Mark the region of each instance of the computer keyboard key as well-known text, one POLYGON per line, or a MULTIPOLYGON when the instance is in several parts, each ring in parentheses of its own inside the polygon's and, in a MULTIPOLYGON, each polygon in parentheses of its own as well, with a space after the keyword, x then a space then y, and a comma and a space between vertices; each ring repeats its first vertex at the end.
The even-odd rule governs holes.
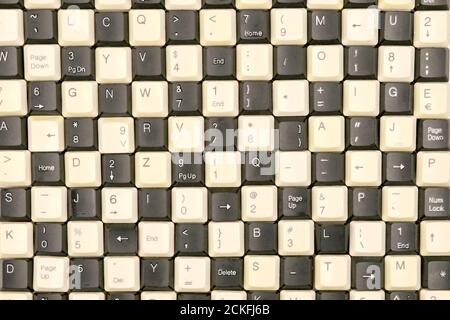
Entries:
POLYGON ((68 8, 71 6, 77 6, 80 8, 85 9, 89 9, 94 8, 94 1, 92 0, 62 0, 62 8, 68 8))
POLYGON ((407 45, 411 45, 413 40, 413 15, 411 12, 401 11, 387 11, 382 13, 381 14, 381 23, 380 42, 384 45, 392 45, 398 44, 407 45))
POLYGON ((228 150, 232 151, 236 150, 237 144, 237 138, 235 134, 237 127, 237 120, 232 118, 226 117, 216 117, 210 118, 209 117, 205 119, 205 151, 221 151, 228 150))
POLYGON ((311 201, 310 196, 310 192, 307 188, 291 187, 281 188, 280 187, 278 199, 279 201, 278 207, 282 216, 290 218, 309 218, 311 213, 310 212, 311 201))
POLYGON ((270 301, 279 300, 279 295, 277 292, 259 291, 249 291, 247 295, 247 300, 261 301, 262 300, 268 300, 270 301))
POLYGON ((353 117, 351 118, 347 118, 346 127, 347 134, 346 135, 348 140, 347 145, 352 149, 377 149, 378 145, 378 122, 376 119, 368 117, 353 117))
POLYGON ((61 71, 60 46, 53 44, 35 44, 33 45, 27 45, 23 47, 24 57, 24 76, 27 81, 59 81, 61 78, 61 71))
POLYGON ((4 78, 7 79, 22 78, 23 72, 23 68, 22 47, 6 47, 2 46, 0 49, 0 79, 4 78))
POLYGON ((208 252, 207 248, 208 244, 207 233, 207 229, 204 225, 200 224, 176 224, 175 231, 175 240, 176 252, 182 255, 204 255, 208 252))
POLYGON ((242 259, 236 258, 217 258, 212 261, 211 271, 212 283, 215 288, 222 289, 240 289, 243 284, 243 263, 242 259))
POLYGON ((72 150, 92 150, 96 148, 97 144, 97 126, 96 122, 92 119, 86 118, 72 118, 68 119, 65 119, 65 140, 67 149, 72 150))
POLYGON ((262 43, 270 41, 270 16, 268 11, 258 10, 242 10, 237 13, 238 37, 238 41, 241 43, 249 42, 254 43, 262 43))
POLYGON ((318 253, 322 254, 327 253, 346 253, 348 250, 348 241, 349 243, 348 229, 346 225, 338 224, 323 224, 319 225, 316 225, 316 242, 315 246, 318 253))
POLYGON ((448 82, 449 78, 449 48, 424 48, 422 49, 418 49, 416 53, 416 77, 417 81, 440 82, 448 82))
POLYGON ((124 300, 138 300, 138 294, 134 293, 123 292, 121 293, 111 293, 107 295, 106 300, 117 300, 115 301, 124 300))
POLYGON ((142 80, 147 79, 152 80, 157 79, 161 80, 165 77, 166 71, 165 63, 166 59, 165 54, 165 50, 162 48, 154 46, 141 46, 133 48, 132 53, 132 62, 133 78, 137 80, 142 80))
POLYGON ((166 290, 173 287, 173 261, 166 258, 152 258, 148 259, 141 259, 141 285, 144 290, 166 290))
POLYGON ((342 81, 344 78, 344 49, 342 45, 312 45, 307 47, 307 80, 314 82, 342 81))
POLYGON ((127 44, 128 38, 128 15, 121 12, 97 12, 95 16, 95 34, 96 40, 98 45, 120 45, 127 44))
POLYGON ((34 234, 35 252, 39 255, 63 255, 67 251, 66 242, 66 228, 64 225, 53 223, 35 223, 34 234))
POLYGON ((431 1, 427 0, 418 0, 416 5, 416 9, 421 10, 448 10, 449 8, 448 0, 435 0, 431 1))
POLYGON ((247 225, 247 231, 246 229, 247 239, 246 243, 247 245, 247 250, 249 254, 274 254, 277 250, 277 242, 278 237, 277 234, 277 225, 273 223, 265 223, 263 222, 259 223, 253 222, 248 224, 247 225))
POLYGON ((138 203, 139 217, 144 220, 168 220, 170 216, 171 205, 170 190, 162 189, 153 189, 140 189, 138 197, 139 205, 138 203))
POLYGON ((419 209, 422 216, 426 219, 445 219, 450 217, 450 188, 422 188, 419 192, 419 209))
MULTIPOLYGON (((209 292, 211 288, 211 281, 210 277, 211 265, 211 260, 207 257, 176 257, 174 260, 175 263, 174 268, 174 273, 175 277, 174 286, 175 291, 179 293, 188 292, 209 292)), ((203 299, 204 298, 209 296, 202 295, 203 299)))
POLYGON ((349 255, 316 255, 314 263, 314 286, 316 290, 348 290, 351 286, 351 259, 349 255))
POLYGON ((33 181, 35 185, 60 185, 64 183, 64 163, 63 158, 60 154, 56 153, 33 153, 31 161, 32 161, 32 175, 33 181))
POLYGON ((244 113, 249 114, 255 113, 256 114, 265 113, 263 114, 269 113, 272 108, 272 92, 271 83, 267 82, 259 81, 244 81, 240 83, 240 99, 239 104, 244 113))
POLYGON ((392 223, 387 225, 388 247, 388 251, 390 254, 416 252, 419 250, 419 236, 418 227, 415 223, 403 222, 396 223, 392 223))
POLYGON ((447 47, 449 42, 448 41, 449 32, 447 28, 449 21, 448 11, 432 10, 427 10, 423 11, 416 11, 414 14, 414 43, 415 47, 420 48, 447 47))
POLYGON ((384 268, 382 263, 380 259, 364 258, 353 258, 352 261, 353 267, 353 271, 352 287, 357 290, 364 291, 381 290, 384 285, 384 268))
POLYGON ((56 15, 54 11, 48 10, 28 10, 25 15, 25 39, 27 43, 52 43, 56 42, 57 36, 57 24, 56 15))
POLYGON ((345 179, 344 171, 345 163, 343 154, 331 153, 313 153, 312 170, 313 180, 317 184, 343 184, 345 179))
POLYGON ((206 78, 211 79, 215 78, 226 79, 231 79, 235 77, 236 63, 235 50, 231 47, 206 47, 204 50, 204 66, 205 74, 206 78))
POLYGON ((205 0, 203 4, 207 7, 217 8, 224 7, 232 7, 234 3, 234 0, 205 0))
POLYGON ((345 0, 344 6, 346 7, 357 8, 366 8, 376 4, 377 1, 375 0, 345 0))
POLYGON ((378 80, 381 82, 412 82, 414 78, 415 49, 411 46, 380 46, 378 52, 378 80))
POLYGON ((17 117, 0 117, 0 149, 22 149, 26 148, 27 144, 26 123, 24 119, 17 117))
POLYGON ((140 265, 138 257, 113 257, 109 256, 104 258, 104 289, 108 292, 137 292, 140 288, 140 265))
POLYGON ((167 150, 168 143, 167 128, 167 123, 164 119, 156 118, 139 118, 135 120, 135 128, 136 146, 138 150, 167 150))
POLYGON ((301 46, 286 45, 282 45, 274 48, 274 72, 275 78, 280 79, 293 79, 306 78, 306 52, 305 48, 301 46))
POLYGON ((130 113, 131 105, 131 91, 129 86, 121 84, 115 84, 107 85, 103 84, 99 86, 99 111, 102 115, 107 116, 121 115, 125 116, 130 113))
POLYGON ((21 151, 0 151, 0 159, 4 160, 0 162, 0 188, 15 187, 24 187, 31 186, 31 153, 26 150, 21 151))
POLYGON ((241 207, 240 202, 240 194, 236 192, 232 191, 214 191, 210 193, 208 204, 209 202, 209 213, 212 220, 217 222, 234 221, 239 220, 241 215, 240 212, 241 207))
POLYGON ((87 47, 64 47, 61 52, 62 62, 62 77, 66 80, 89 80, 94 79, 95 74, 94 57, 94 52, 91 48, 87 47))
POLYGON ((385 184, 395 184, 410 185, 414 183, 416 174, 415 169, 415 158, 413 154, 401 152, 389 152, 383 154, 384 181, 385 184))
POLYGON ((69 204, 68 209, 69 215, 72 220, 85 220, 98 219, 100 216, 100 193, 97 189, 83 188, 78 189, 68 189, 68 198, 69 204))
POLYGON ((275 0, 273 4, 274 7, 305 7, 306 5, 306 1, 304 0, 275 0))
POLYGON ((35 293, 34 298, 34 300, 51 301, 55 300, 56 301, 68 300, 67 299, 67 294, 61 293, 35 293))
POLYGON ((29 220, 30 216, 31 206, 30 191, 27 189, 11 188, 13 189, 0 189, 0 220, 9 220, 13 221, 18 220, 29 220))
POLYGON ((450 161, 450 152, 446 151, 421 151, 417 153, 417 167, 416 184, 421 187, 426 186, 433 187, 450 187, 450 167, 447 165, 450 161))
POLYGON ((170 44, 174 44, 199 43, 199 20, 197 11, 180 10, 178 11, 168 11, 166 17, 167 39, 170 44))
POLYGON ((414 95, 413 90, 413 86, 407 83, 385 83, 381 85, 381 96, 380 107, 384 114, 402 114, 409 115, 413 114, 413 99, 414 95))
POLYGON ((274 181, 275 169, 275 156, 273 152, 266 152, 263 151, 259 152, 247 152, 243 155, 244 159, 243 170, 243 184, 270 183, 274 181))
POLYGON ((164 0, 132 0, 132 7, 135 8, 145 9, 162 8, 164 7, 164 0))
POLYGON ((22 8, 23 6, 23 0, 5 0, 0 4, 0 8, 22 8))
POLYGON ((270 81, 273 77, 273 47, 269 44, 258 43, 256 44, 239 44, 236 46, 237 66, 236 78, 240 81, 270 81))
POLYGON ((283 257, 281 260, 281 285, 282 289, 289 290, 301 289, 303 290, 308 289, 312 289, 313 285, 312 270, 312 261, 310 257, 283 257))
POLYGON ((204 166, 202 154, 198 153, 172 153, 172 168, 173 184, 177 186, 184 185, 201 185, 205 181, 204 174, 204 166))
POLYGON ((440 119, 432 119, 428 120, 419 120, 418 127, 418 148, 428 150, 450 150, 450 135, 449 137, 450 120, 440 119))
POLYGON ((385 257, 384 261, 385 265, 385 289, 388 291, 404 290, 415 291, 419 289, 421 284, 421 258, 417 255, 390 255, 385 257))
POLYGON ((7 259, 0 262, 1 277, 0 284, 0 289, 5 290, 29 290, 32 286, 32 265, 31 261, 25 260, 17 260, 19 259, 9 260, 7 259))
POLYGON ((449 240, 450 236, 449 232, 450 225, 450 221, 432 220, 434 221, 426 220, 420 223, 420 254, 423 256, 448 256, 450 251, 450 245, 449 240))
POLYGON ((345 64, 346 68, 344 72, 347 76, 348 79, 376 79, 377 75, 377 53, 376 49, 366 46, 355 46, 351 47, 347 47, 345 52, 346 56, 345 64))
POLYGON ((49 82, 28 82, 28 109, 32 115, 37 114, 56 114, 61 112, 61 93, 60 84, 53 82, 49 82))
POLYGON ((363 220, 377 220, 380 218, 381 202, 381 191, 377 188, 352 188, 349 192, 349 199, 350 197, 349 206, 350 212, 354 219, 363 220))
POLYGON ((324 43, 329 44, 339 43, 341 35, 341 17, 339 11, 329 10, 314 10, 309 12, 308 19, 309 20, 308 27, 308 37, 312 45, 313 44, 320 44, 324 43))
POLYGON ((33 260, 33 265, 34 269, 33 276, 33 288, 35 292, 49 292, 60 293, 62 294, 68 291, 69 287, 69 277, 67 277, 67 271, 69 268, 69 257, 36 256, 33 260))
POLYGON ((450 290, 450 259, 445 258, 440 260, 425 259, 424 264, 424 276, 423 283, 425 287, 431 290, 450 290))
POLYGON ((137 234, 137 227, 133 224, 106 224, 105 227, 105 253, 111 255, 134 255, 137 251, 138 243, 137 234))
POLYGON ((192 82, 173 82, 169 84, 169 113, 176 115, 197 115, 201 113, 202 101, 202 87, 200 84, 192 82))
POLYGON ((107 185, 114 185, 118 184, 127 185, 131 185, 134 180, 134 159, 128 155, 102 155, 102 178, 103 182, 107 185))
POLYGON ((330 114, 338 114, 342 112, 342 84, 333 82, 316 82, 310 84, 310 103, 313 113, 330 114))
POLYGON ((307 122, 300 120, 280 119, 277 125, 279 132, 279 149, 282 151, 303 151, 308 149, 308 141, 307 136, 308 132, 307 127, 307 122))

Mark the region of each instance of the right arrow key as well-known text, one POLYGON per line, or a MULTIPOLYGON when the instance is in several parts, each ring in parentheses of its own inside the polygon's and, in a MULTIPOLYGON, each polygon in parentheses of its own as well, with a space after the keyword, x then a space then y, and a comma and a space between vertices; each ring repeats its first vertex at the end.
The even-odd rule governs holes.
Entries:
POLYGON ((383 157, 384 179, 385 184, 392 184, 390 185, 401 184, 403 185, 408 184, 413 184, 415 179, 415 164, 414 155, 410 153, 400 152, 392 152, 388 153, 385 153, 383 157))

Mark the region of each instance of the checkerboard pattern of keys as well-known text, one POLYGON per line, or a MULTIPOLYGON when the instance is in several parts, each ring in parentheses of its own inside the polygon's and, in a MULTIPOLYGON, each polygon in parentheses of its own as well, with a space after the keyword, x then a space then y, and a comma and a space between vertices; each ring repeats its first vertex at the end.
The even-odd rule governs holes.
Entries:
POLYGON ((448 0, 40 0, 0 0, 0 299, 103 300, 235 299, 239 300, 450 299, 450 105, 449 64, 450 15, 448 0))

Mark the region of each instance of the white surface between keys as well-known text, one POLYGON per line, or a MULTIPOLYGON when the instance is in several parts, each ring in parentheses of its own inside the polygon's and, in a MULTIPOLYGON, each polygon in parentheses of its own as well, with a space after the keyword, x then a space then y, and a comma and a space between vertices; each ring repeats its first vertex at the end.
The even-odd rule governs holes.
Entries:
POLYGON ((102 221, 105 223, 136 223, 138 219, 137 208, 137 189, 132 187, 128 188, 103 188, 101 198, 102 196, 102 221))
POLYGON ((0 259, 21 258, 29 258, 33 257, 34 252, 33 239, 33 223, 0 222, 0 259))
POLYGON ((172 257, 174 253, 174 224, 171 222, 140 222, 138 226, 139 234, 139 256, 144 257, 172 257))
POLYGON ((22 151, 0 151, 0 188, 17 187, 26 187, 31 185, 31 153, 27 150, 22 151))
POLYGON ((0 10, 0 46, 22 46, 24 43, 24 33, 23 14, 22 10, 10 9, 8 10, 0 10))
POLYGON ((104 243, 103 232, 103 223, 99 221, 69 221, 67 225, 67 232, 68 254, 72 257, 101 257, 103 254, 104 243))
POLYGON ((33 289, 38 292, 67 292, 69 288, 69 257, 52 257, 36 256, 33 260, 34 271, 33 274, 33 289))
POLYGON ((350 289, 351 281, 351 258, 347 255, 317 255, 315 258, 315 264, 314 268, 315 272, 314 281, 314 287, 318 290, 346 290, 350 289))
POLYGON ((421 281, 421 260, 420 256, 414 255, 410 255, 408 256, 386 256, 384 260, 385 264, 385 289, 390 291, 401 290, 416 290, 420 289, 421 281))
POLYGON ((155 188, 153 187, 168 188, 172 183, 171 167, 172 165, 171 158, 171 154, 168 152, 137 152, 135 155, 135 185, 139 188, 155 188))
POLYGON ((245 238, 244 223, 240 220, 235 222, 210 222, 208 225, 208 254, 212 257, 242 257, 245 253, 245 238))
POLYGON ((280 285, 280 279, 279 275, 280 271, 280 260, 279 256, 246 255, 244 258, 244 288, 247 290, 268 290, 275 291, 279 289, 280 285))
POLYGON ((67 222, 67 191, 66 187, 53 187, 35 186, 31 188, 31 220, 34 222, 67 222))
POLYGON ((24 116, 28 113, 27 96, 27 85, 25 80, 0 80, 0 116, 24 116))

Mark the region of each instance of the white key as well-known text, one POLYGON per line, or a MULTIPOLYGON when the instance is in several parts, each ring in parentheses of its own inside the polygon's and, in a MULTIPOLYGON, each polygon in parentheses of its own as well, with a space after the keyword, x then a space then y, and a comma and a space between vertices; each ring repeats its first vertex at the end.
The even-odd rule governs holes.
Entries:
POLYGON ((305 45, 307 42, 307 13, 306 9, 299 9, 295 8, 281 9, 277 8, 271 10, 271 43, 274 45, 305 45))
POLYGON ((208 253, 210 257, 242 257, 245 252, 245 242, 244 223, 240 220, 235 222, 210 222, 208 225, 208 253))
POLYGON ((141 293, 141 300, 176 300, 177 298, 177 294, 173 291, 147 291, 149 292, 144 291, 142 292, 141 293))
POLYGON ((139 256, 144 257, 172 257, 174 253, 174 224, 171 222, 140 222, 138 226, 139 230, 139 256))
POLYGON ((414 11, 414 46, 419 48, 426 47, 446 47, 449 45, 450 33, 449 24, 450 18, 449 11, 414 11))
POLYGON ((57 81, 61 79, 61 72, 60 49, 59 45, 47 45, 24 45, 24 67, 25 79, 28 81, 57 81))
POLYGON ((383 290, 373 291, 361 291, 351 290, 350 293, 350 300, 371 300, 369 301, 376 300, 385 300, 385 293, 383 290))
POLYGON ((244 291, 221 290, 220 290, 213 290, 211 293, 211 300, 247 300, 247 293, 244 291))
POLYGON ((204 223, 208 220, 207 207, 207 199, 208 201, 207 189, 203 187, 177 187, 172 189, 172 221, 176 223, 204 223))
POLYGON ((0 115, 5 116, 25 116, 28 112, 26 80, 0 80, 0 115))
POLYGON ((140 289, 140 262, 138 257, 104 257, 104 272, 105 290, 111 292, 117 292, 130 291, 135 292, 140 289))
POLYGON ((171 82, 180 81, 201 81, 203 77, 202 58, 202 47, 198 45, 170 45, 166 47, 166 79, 171 82))
POLYGON ((280 300, 314 300, 316 299, 316 295, 314 290, 281 290, 280 293, 280 300))
POLYGON ((0 151, 0 188, 19 187, 25 187, 31 185, 31 153, 26 150, 22 151, 0 151))
POLYGON ((378 50, 378 80, 381 82, 412 82, 414 78, 415 49, 411 46, 380 46, 378 50))
POLYGON ((243 186, 241 189, 241 208, 242 220, 247 222, 250 221, 276 221, 278 217, 277 204, 277 188, 274 186, 243 186))
POLYGON ((277 256, 266 256, 246 255, 244 258, 244 286, 245 290, 266 290, 275 291, 279 289, 280 285, 279 281, 280 269, 280 258, 277 256))
POLYGON ((312 152, 342 152, 345 148, 345 119, 341 116, 311 116, 309 119, 309 150, 312 152))
POLYGON ((382 219, 385 221, 416 221, 418 217, 418 188, 414 186, 385 186, 382 190, 382 219))
POLYGON ((84 301, 89 300, 105 300, 105 294, 102 292, 71 292, 68 297, 70 301, 71 300, 80 300, 84 301))
POLYGON ((307 5, 308 9, 333 9, 338 10, 343 8, 343 0, 307 0, 307 5))
POLYGON ((403 290, 418 290, 421 286, 421 260, 420 256, 414 255, 407 256, 386 256, 384 261, 385 263, 385 289, 390 291, 403 290))
POLYGON ((96 79, 97 82, 102 84, 117 83, 130 83, 132 80, 131 48, 125 47, 100 47, 95 50, 96 79))
POLYGON ((417 152, 417 166, 416 181, 417 185, 422 186, 433 186, 450 187, 450 152, 446 151, 438 152, 422 152, 417 152))
POLYGON ((33 274, 33 289, 38 292, 67 292, 69 289, 69 257, 54 257, 36 256, 33 260, 34 269, 33 274))
POLYGON ((33 300, 33 294, 30 292, 21 292, 3 291, 5 292, 0 292, 0 300, 20 300, 18 301, 25 300, 33 300))
POLYGON ((86 152, 67 152, 64 154, 65 172, 65 185, 72 188, 87 187, 98 187, 102 184, 101 171, 101 160, 100 153, 96 151, 86 152))
POLYGON ((67 221, 67 189, 64 187, 31 187, 31 220, 34 222, 63 222, 67 221))
MULTIPOLYGON (((166 81, 139 81, 132 83, 132 113, 134 117, 166 117, 168 114, 168 85, 166 81)), ((141 55, 139 59, 143 58, 141 55)))
POLYGON ((69 256, 78 257, 101 257, 103 254, 104 241, 103 243, 103 224, 99 221, 69 221, 67 225, 67 239, 69 256))
POLYGON ((420 292, 420 300, 450 300, 450 291, 448 290, 432 290, 422 289, 420 292))
POLYGON ((239 113, 239 85, 237 81, 233 81, 204 81, 202 84, 202 98, 203 96, 202 112, 205 117, 236 117, 239 113))
POLYGON ((305 116, 309 114, 309 85, 307 80, 287 80, 283 81, 277 80, 273 82, 273 114, 278 117, 283 116, 305 116))
POLYGON ((307 77, 309 81, 342 81, 344 76, 343 68, 344 70, 344 51, 342 45, 327 45, 323 46, 319 45, 312 45, 307 47, 307 77))
POLYGON ((382 116, 380 120, 380 150, 386 152, 395 151, 413 152, 416 148, 416 118, 413 116, 382 116))
POLYGON ((424 256, 450 256, 450 221, 422 221, 420 224, 420 254, 424 256))
POLYGON ((204 149, 204 118, 200 116, 185 116, 181 117, 168 117, 169 146, 168 148, 170 152, 202 152, 204 149))
POLYGON ((236 0, 236 7, 238 10, 249 9, 270 9, 272 6, 272 1, 270 0, 236 0))
POLYGON ((11 9, 7 10, 0 10, 0 45, 5 46, 23 46, 24 42, 23 11, 18 9, 11 9))
POLYGON ((386 240, 386 224, 382 221, 352 221, 350 224, 350 247, 349 252, 351 256, 385 256, 386 240))
POLYGON ((171 158, 171 154, 168 152, 137 152, 135 155, 135 185, 139 188, 153 188, 157 187, 164 188, 168 188, 172 184, 171 165, 172 165, 171 158))
POLYGON ((60 46, 93 46, 95 43, 95 33, 94 10, 76 10, 70 9, 68 10, 58 10, 58 42, 60 46))
POLYGON ((379 186, 382 182, 382 155, 380 151, 347 151, 345 154, 345 161, 346 165, 345 174, 345 184, 348 186, 379 186))
POLYGON ((238 117, 238 151, 270 151, 274 149, 275 138, 274 133, 274 116, 254 116, 247 115, 238 117))
POLYGON ((198 10, 200 9, 202 5, 202 1, 200 0, 166 0, 165 3, 165 8, 168 10, 198 10))
POLYGON ((216 9, 212 10, 206 9, 200 11, 200 43, 204 46, 231 46, 236 44, 236 11, 232 9, 216 9))
POLYGON ((164 10, 152 9, 154 10, 137 10, 133 9, 128 12, 129 16, 129 41, 131 46, 163 46, 166 42, 166 27, 165 14, 164 10))
POLYGON ((210 188, 221 187, 239 187, 241 184, 241 152, 223 152, 217 151, 215 152, 205 152, 205 185, 210 188))
POLYGON ((118 118, 100 118, 98 121, 98 133, 99 151, 102 153, 133 153, 135 149, 134 134, 134 119, 130 117, 120 117, 118 118))
POLYGON ((211 265, 210 258, 206 257, 176 257, 174 261, 174 288, 176 292, 208 292, 211 286, 210 279, 210 275, 211 265))
POLYGON ((94 81, 76 81, 72 82, 66 81, 61 84, 62 106, 62 113, 64 117, 84 117, 93 118, 98 115, 98 84, 94 81))
POLYGON ((137 188, 102 188, 102 221, 105 223, 136 223, 138 219, 137 212, 137 188))
POLYGON ((345 116, 363 116, 376 117, 380 112, 379 100, 380 94, 380 83, 376 80, 348 80, 344 81, 343 106, 343 112, 345 116))
POLYGON ((450 83, 424 83, 416 83, 414 86, 414 115, 418 118, 429 118, 433 119, 437 118, 441 118, 445 119, 450 117, 450 83))
POLYGON ((411 10, 413 9, 415 5, 415 1, 413 0, 379 0, 378 3, 378 8, 384 11, 391 10, 411 10))
POLYGON ((61 4, 61 0, 24 0, 24 5, 26 9, 56 9, 60 8, 61 4))
POLYGON ((369 8, 367 9, 346 9, 342 10, 342 43, 347 46, 359 46, 361 45, 374 46, 378 44, 379 14, 379 10, 369 8))
POLYGON ((311 220, 282 220, 278 222, 278 253, 283 256, 298 255, 314 255, 314 222, 311 220))
POLYGON ((276 169, 275 176, 275 184, 280 187, 295 186, 309 186, 311 183, 311 153, 308 151, 300 151, 302 152, 292 151, 287 152, 281 151, 277 151, 275 154, 276 169))
POLYGON ((273 75, 273 47, 269 44, 239 44, 236 48, 236 59, 237 71, 236 78, 241 81, 260 80, 264 80, 268 81, 272 79, 273 75))
POLYGON ((33 236, 33 224, 31 223, 0 222, 0 259, 19 258, 30 258, 34 255, 33 236))
POLYGON ((315 264, 314 271, 315 269, 314 286, 316 290, 346 290, 350 289, 351 279, 351 259, 349 255, 317 255, 315 258, 315 264))
POLYGON ((315 221, 324 221, 345 222, 348 218, 348 203, 347 205, 348 191, 345 186, 339 186, 325 187, 319 186, 321 187, 312 187, 312 219, 315 221))
POLYGON ((116 11, 114 10, 121 11, 125 11, 131 8, 131 0, 96 0, 95 2, 95 6, 97 10, 107 10, 116 11))
POLYGON ((28 149, 33 152, 49 152, 62 151, 65 149, 64 138, 64 118, 60 116, 32 116, 28 118, 28 149))

